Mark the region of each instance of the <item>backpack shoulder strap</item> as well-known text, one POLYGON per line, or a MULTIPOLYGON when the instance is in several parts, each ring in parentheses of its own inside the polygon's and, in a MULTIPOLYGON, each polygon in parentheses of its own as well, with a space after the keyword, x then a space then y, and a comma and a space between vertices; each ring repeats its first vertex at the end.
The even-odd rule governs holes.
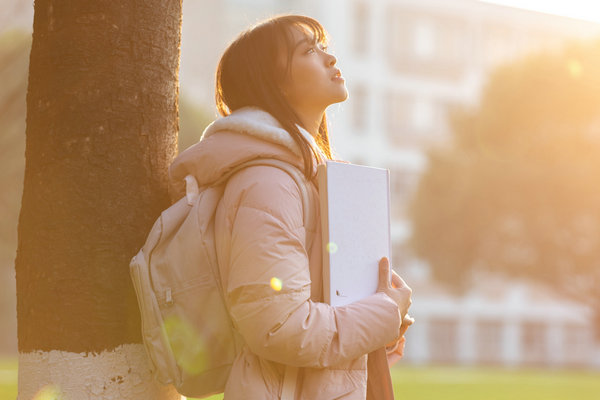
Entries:
POLYGON ((315 218, 316 210, 311 200, 309 189, 310 185, 310 181, 306 179, 305 175, 296 167, 287 162, 275 159, 266 159, 256 159, 241 164, 229 171, 217 180, 213 185, 214 187, 226 182, 229 178, 242 169, 252 166, 270 166, 278 168, 286 172, 295 182, 300 190, 303 206, 303 215, 304 225, 307 232, 307 244, 311 242, 308 241, 308 231, 314 232, 316 223, 315 218))

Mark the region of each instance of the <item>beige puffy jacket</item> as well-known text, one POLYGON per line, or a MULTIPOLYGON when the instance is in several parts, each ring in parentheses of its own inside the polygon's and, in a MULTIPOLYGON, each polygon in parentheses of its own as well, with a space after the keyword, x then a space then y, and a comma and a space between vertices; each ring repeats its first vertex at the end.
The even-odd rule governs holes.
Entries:
MULTIPOLYGON (((400 326, 399 310, 395 302, 382 292, 344 307, 333 307, 323 303, 322 272, 322 250, 320 224, 316 223, 312 243, 305 243, 302 203, 298 187, 288 174, 274 167, 253 166, 236 173, 228 182, 215 216, 215 236, 221 277, 232 319, 242 338, 242 349, 234 364, 225 391, 225 400, 254 400, 279 399, 286 365, 300 367, 295 393, 295 399, 381 399, 392 398, 389 393, 390 380, 383 347, 397 338, 400 326), (281 290, 276 290, 270 285, 273 277, 282 282, 281 290), (369 396, 367 396, 367 353, 369 357, 369 396)), ((183 191, 182 180, 187 174, 194 174, 200 186, 214 182, 227 170, 254 158, 273 158, 289 162, 301 168, 302 160, 297 144, 269 113, 254 108, 244 108, 214 122, 206 129, 199 143, 182 153, 173 164, 170 171, 174 191, 183 191)), ((318 204, 318 192, 313 183, 311 188, 314 204, 318 204)))

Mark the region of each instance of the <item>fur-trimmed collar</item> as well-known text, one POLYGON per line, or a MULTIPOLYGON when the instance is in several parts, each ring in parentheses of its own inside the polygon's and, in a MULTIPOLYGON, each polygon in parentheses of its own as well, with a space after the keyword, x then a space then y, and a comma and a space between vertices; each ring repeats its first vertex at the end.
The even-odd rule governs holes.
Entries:
MULTIPOLYGON (((200 141, 218 132, 223 130, 239 132, 249 134, 264 140, 282 145, 289 149, 297 155, 302 155, 298 145, 291 136, 272 115, 258 108, 252 107, 244 107, 233 112, 228 116, 219 118, 210 124, 205 130, 201 137, 200 141)), ((311 139, 313 137, 300 126, 300 131, 311 139)))
MULTIPOLYGON (((190 174, 194 176, 200 186, 208 185, 217 180, 229 170, 242 163, 258 158, 273 158, 291 163, 299 168, 304 166, 303 157, 300 147, 291 136, 274 117, 261 109, 250 107, 245 107, 215 121, 206 128, 199 142, 191 146, 176 157, 169 169, 169 176, 171 188, 171 193, 175 198, 185 191, 185 177, 190 174)), ((300 131, 315 149, 320 160, 314 160, 313 167, 316 173, 316 165, 326 159, 310 134, 304 129, 298 126, 300 131)))

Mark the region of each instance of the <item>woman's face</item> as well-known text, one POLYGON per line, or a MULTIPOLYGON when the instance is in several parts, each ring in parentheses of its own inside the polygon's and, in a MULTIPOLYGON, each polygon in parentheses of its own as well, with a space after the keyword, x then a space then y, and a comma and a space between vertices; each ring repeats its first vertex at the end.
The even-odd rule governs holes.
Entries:
POLYGON ((326 47, 316 41, 312 32, 295 26, 291 31, 295 45, 288 74, 281 85, 284 95, 296 112, 320 110, 324 111, 327 106, 343 101, 349 96, 340 71, 336 66, 336 58, 327 52, 326 47))

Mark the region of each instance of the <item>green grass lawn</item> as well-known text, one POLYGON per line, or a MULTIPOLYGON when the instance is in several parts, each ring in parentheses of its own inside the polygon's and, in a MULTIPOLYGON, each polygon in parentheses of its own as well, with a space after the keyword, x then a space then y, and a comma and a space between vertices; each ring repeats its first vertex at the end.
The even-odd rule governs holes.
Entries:
MULTIPOLYGON (((402 366, 393 368, 392 373, 396 399, 420 400, 600 400, 600 372, 576 371, 528 370, 521 369, 513 370, 490 368, 430 367, 415 367, 402 366)), ((17 392, 17 359, 0 359, 0 399, 15 399, 17 392)), ((213 396, 208 400, 220 400, 223 396, 213 396)))
POLYGON ((16 399, 17 391, 17 358, 0 358, 0 399, 5 400, 12 399, 16 399))
POLYGON ((595 400, 600 399, 600 372, 574 371, 532 370, 517 369, 513 370, 485 368, 433 367, 400 367, 392 369, 395 397, 399 399, 422 400, 553 400, 595 400))

